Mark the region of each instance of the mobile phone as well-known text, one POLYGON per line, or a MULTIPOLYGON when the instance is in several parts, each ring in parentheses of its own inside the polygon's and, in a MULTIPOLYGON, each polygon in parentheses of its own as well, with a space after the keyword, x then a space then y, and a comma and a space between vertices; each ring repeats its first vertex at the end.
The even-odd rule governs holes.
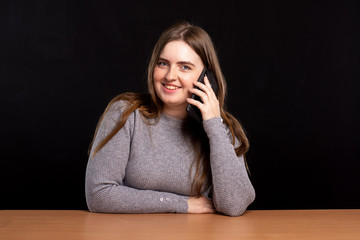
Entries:
MULTIPOLYGON (((199 77, 197 81, 203 83, 204 83, 204 79, 205 75, 207 76, 211 86, 213 90, 216 95, 218 94, 218 85, 216 80, 212 72, 205 68, 204 68, 199 77)), ((198 122, 202 123, 202 115, 199 109, 195 106, 191 104, 188 104, 186 110, 190 116, 197 120, 198 122)), ((191 98, 196 100, 202 102, 201 98, 195 94, 192 94, 191 98)), ((197 86, 196 88, 200 90, 197 86)))

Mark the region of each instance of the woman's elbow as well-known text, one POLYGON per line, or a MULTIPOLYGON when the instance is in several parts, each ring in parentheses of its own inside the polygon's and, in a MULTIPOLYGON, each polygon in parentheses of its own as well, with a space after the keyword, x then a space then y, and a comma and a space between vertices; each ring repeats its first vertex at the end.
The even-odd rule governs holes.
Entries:
POLYGON ((95 213, 105 213, 109 212, 109 204, 107 200, 106 202, 106 196, 104 196, 104 192, 102 191, 90 191, 86 193, 86 200, 87 206, 89 211, 95 213))
POLYGON ((235 217, 243 215, 246 211, 248 207, 255 199, 255 190, 251 190, 244 194, 240 198, 232 196, 233 197, 229 197, 224 200, 220 201, 220 204, 217 204, 216 209, 220 212, 228 216, 235 217))
POLYGON ((98 197, 95 197, 97 196, 93 194, 89 194, 86 196, 86 200, 87 206, 89 211, 95 213, 103 212, 103 208, 102 210, 101 205, 99 202, 98 197))

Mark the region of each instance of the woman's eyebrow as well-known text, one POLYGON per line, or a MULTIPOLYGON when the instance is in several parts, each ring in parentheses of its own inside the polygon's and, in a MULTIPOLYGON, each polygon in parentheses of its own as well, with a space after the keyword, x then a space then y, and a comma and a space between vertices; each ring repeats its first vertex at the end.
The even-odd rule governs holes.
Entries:
MULTIPOLYGON (((181 64, 184 65, 185 64, 194 66, 196 65, 189 61, 180 61, 178 62, 177 63, 177 64, 181 64)), ((159 57, 159 58, 160 61, 171 62, 165 58, 161 57, 159 57)))
POLYGON ((167 59, 160 57, 159 56, 159 61, 162 61, 169 62, 167 59))
POLYGON ((179 64, 190 65, 194 66, 196 65, 189 61, 181 61, 176 63, 179 64))

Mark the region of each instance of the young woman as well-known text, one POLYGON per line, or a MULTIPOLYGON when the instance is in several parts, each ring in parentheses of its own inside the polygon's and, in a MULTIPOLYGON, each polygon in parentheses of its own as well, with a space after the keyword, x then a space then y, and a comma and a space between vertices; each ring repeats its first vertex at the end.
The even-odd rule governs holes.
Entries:
POLYGON ((248 141, 240 124, 232 115, 224 110, 224 104, 226 85, 213 44, 209 36, 202 28, 183 22, 169 27, 160 37, 154 48, 148 68, 148 94, 130 93, 120 94, 110 102, 98 124, 90 153, 86 175, 86 197, 89 210, 93 212, 124 213, 210 213, 219 212, 231 216, 242 215, 255 198, 255 193, 248 176, 244 156, 249 147, 248 141), (204 76, 204 84, 196 81, 205 67, 214 74, 219 87, 217 95, 213 91, 208 79, 204 76), (189 116, 186 110, 188 103, 200 109, 203 122, 199 123, 189 116), (202 101, 198 101, 189 97, 193 94, 198 95, 202 101))

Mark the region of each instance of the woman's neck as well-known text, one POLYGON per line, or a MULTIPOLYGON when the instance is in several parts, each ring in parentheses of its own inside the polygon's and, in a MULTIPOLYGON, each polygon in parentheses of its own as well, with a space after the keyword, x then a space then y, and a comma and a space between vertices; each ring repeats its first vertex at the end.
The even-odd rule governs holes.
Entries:
POLYGON ((182 107, 183 108, 178 108, 168 107, 164 106, 164 108, 163 112, 167 115, 174 118, 180 119, 184 119, 187 115, 186 109, 182 107))

